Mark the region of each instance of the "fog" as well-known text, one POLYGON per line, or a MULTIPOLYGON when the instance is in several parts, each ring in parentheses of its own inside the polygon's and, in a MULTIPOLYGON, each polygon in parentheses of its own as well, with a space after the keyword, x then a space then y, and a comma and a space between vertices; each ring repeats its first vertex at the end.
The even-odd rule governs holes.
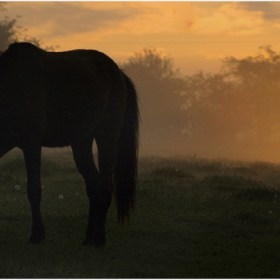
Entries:
MULTIPOLYGON (((177 68, 172 57, 163 55, 156 49, 145 49, 119 65, 122 70, 133 80, 138 93, 141 118, 140 127, 140 146, 139 153, 140 157, 145 156, 178 157, 191 157, 259 161, 280 162, 280 81, 280 55, 270 47, 263 47, 260 53, 240 59, 229 57, 222 60, 220 69, 216 72, 209 73, 202 69, 194 74, 185 74, 177 68)), ((56 149, 52 153, 51 149, 43 149, 46 154, 55 155, 67 150, 56 149)), ((97 149, 95 145, 92 150, 96 155, 97 149)))
POLYGON ((140 156, 154 155, 165 156, 192 156, 210 158, 222 158, 246 160, 254 160, 280 162, 280 84, 279 80, 280 74, 280 59, 278 53, 269 47, 263 47, 260 53, 241 59, 237 59, 233 57, 225 58, 222 62, 220 71, 208 73, 203 69, 195 74, 186 75, 180 71, 176 71, 176 66, 172 58, 164 56, 155 49, 146 49, 120 65, 133 80, 138 90, 141 116, 140 143, 140 156))
POLYGON ((61 3, 18 3, 0 4, 0 9, 2 13, 0 41, 0 49, 5 50, 12 41, 30 40, 44 48, 59 51, 75 48, 93 48, 104 52, 117 61, 120 66, 133 81, 138 91, 141 117, 140 134, 140 156, 157 155, 165 157, 174 156, 191 156, 211 158, 222 158, 279 162, 280 158, 280 60, 278 50, 255 44, 271 44, 279 48, 278 36, 279 30, 279 4, 268 2, 264 4, 227 2, 203 3, 196 2, 160 3, 61 3), (141 49, 146 46, 156 46, 157 48, 141 49), (43 47, 41 37, 49 47, 43 47), (130 57, 134 51, 140 51, 130 57), (159 50, 171 55, 164 55, 159 50))

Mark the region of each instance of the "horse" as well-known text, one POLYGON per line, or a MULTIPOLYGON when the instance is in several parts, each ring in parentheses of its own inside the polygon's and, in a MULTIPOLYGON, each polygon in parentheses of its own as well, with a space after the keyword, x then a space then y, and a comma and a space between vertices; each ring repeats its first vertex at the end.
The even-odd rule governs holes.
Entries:
POLYGON ((113 194, 115 194, 117 207, 117 220, 121 224, 128 220, 134 208, 137 179, 137 172, 139 129, 139 114, 137 93, 134 85, 130 78, 121 70, 113 60, 103 53, 95 50, 86 50, 80 49, 61 52, 52 52, 46 51, 28 42, 12 43, 0 56, 0 157, 15 147, 20 148, 23 152, 27 178, 27 196, 31 207, 32 225, 29 243, 41 243, 45 238, 45 230, 40 210, 41 194, 41 186, 40 169, 42 147, 59 147, 70 146, 72 150, 74 161, 85 182, 89 205, 88 224, 83 244, 93 246, 97 248, 104 246, 106 241, 105 227, 107 212, 110 206, 113 194), (92 150, 94 139, 98 149, 98 170, 95 165, 92 150))

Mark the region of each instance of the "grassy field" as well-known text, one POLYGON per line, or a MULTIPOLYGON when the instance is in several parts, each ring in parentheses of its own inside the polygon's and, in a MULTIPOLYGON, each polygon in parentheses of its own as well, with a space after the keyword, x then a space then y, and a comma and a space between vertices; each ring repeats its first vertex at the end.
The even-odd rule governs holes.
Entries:
POLYGON ((121 229, 117 226, 115 205, 111 206, 107 223, 107 243, 104 249, 96 249, 80 245, 86 231, 88 204, 83 181, 75 168, 69 148, 61 152, 43 156, 42 177, 43 190, 42 211, 47 234, 45 243, 38 245, 26 245, 30 232, 31 222, 29 205, 26 195, 26 177, 22 156, 15 153, 5 156, 0 163, 0 278, 183 278, 251 278, 280 278, 280 272, 280 188, 280 165, 258 162, 243 162, 206 160, 193 157, 182 159, 142 158, 139 164, 139 181, 136 211, 129 225, 121 229))

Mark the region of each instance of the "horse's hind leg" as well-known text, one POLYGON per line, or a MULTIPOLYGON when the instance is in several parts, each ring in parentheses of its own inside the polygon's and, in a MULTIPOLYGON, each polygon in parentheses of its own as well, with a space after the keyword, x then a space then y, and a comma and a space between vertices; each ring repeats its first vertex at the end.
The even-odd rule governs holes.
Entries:
POLYGON ((107 213, 111 203, 113 190, 113 175, 115 167, 116 152, 117 148, 117 144, 119 132, 105 129, 98 133, 95 138, 98 149, 98 155, 99 171, 101 187, 100 192, 100 205, 96 231, 96 238, 105 242, 105 226, 107 215, 107 213))
POLYGON ((98 220, 98 216, 100 205, 100 191, 101 187, 99 175, 94 163, 93 157, 92 150, 93 139, 92 138, 85 141, 79 142, 72 144, 73 156, 77 167, 79 171, 83 177, 85 181, 86 187, 86 191, 88 196, 89 202, 89 209, 88 226, 85 239, 83 243, 84 244, 94 245, 95 247, 99 247, 105 244, 105 240, 100 240, 96 238, 96 231, 98 220))
POLYGON ((45 237, 45 231, 41 216, 40 210, 41 192, 40 170, 41 152, 41 146, 34 143, 28 145, 23 148, 24 155, 27 174, 27 193, 29 201, 31 206, 32 218, 32 227, 31 236, 29 240, 30 243, 39 243, 43 241, 45 237))

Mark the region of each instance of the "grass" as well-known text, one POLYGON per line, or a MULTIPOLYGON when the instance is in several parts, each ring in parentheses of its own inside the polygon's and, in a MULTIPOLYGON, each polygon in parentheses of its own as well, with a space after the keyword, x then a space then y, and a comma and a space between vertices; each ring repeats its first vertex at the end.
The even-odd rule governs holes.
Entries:
POLYGON ((280 254, 280 244, 279 240, 280 224, 279 192, 277 188, 280 182, 280 165, 261 162, 246 162, 218 161, 193 158, 182 159, 142 158, 139 164, 139 182, 137 194, 137 208, 129 226, 120 229, 116 222, 116 212, 115 205, 111 206, 108 216, 107 227, 107 243, 104 249, 100 250, 80 245, 86 231, 88 205, 83 180, 76 170, 69 149, 60 153, 43 156, 42 171, 43 196, 42 205, 42 212, 47 233, 46 241, 39 245, 26 245, 30 232, 31 223, 29 206, 26 195, 26 177, 22 155, 15 154, 2 160, 0 179, 0 277, 5 278, 280 278, 279 262, 280 254))

